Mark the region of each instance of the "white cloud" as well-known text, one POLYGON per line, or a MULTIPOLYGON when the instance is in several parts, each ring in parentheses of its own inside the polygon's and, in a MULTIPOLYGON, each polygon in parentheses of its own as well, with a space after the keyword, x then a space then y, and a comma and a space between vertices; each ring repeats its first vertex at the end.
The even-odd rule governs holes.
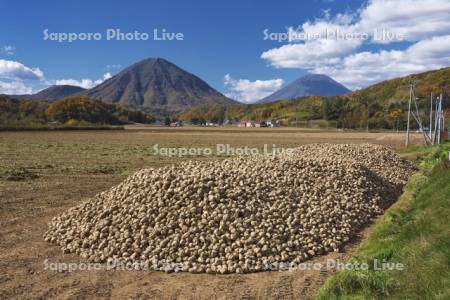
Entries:
POLYGON ((34 79, 43 79, 44 75, 42 71, 38 68, 31 68, 26 66, 19 62, 0 59, 0 78, 4 78, 17 80, 34 79))
POLYGON ((25 83, 21 81, 14 81, 6 82, 0 81, 0 94, 8 94, 10 95, 15 94, 13 95, 22 94, 31 94, 33 91, 31 87, 25 85, 25 83))
POLYGON ((110 72, 108 72, 103 75, 103 80, 101 82, 105 81, 106 80, 111 78, 112 76, 110 72))
POLYGON ((100 84, 106 80, 112 77, 111 73, 108 72, 104 74, 102 79, 95 80, 87 79, 75 80, 77 79, 64 79, 56 80, 55 83, 57 85, 67 85, 78 86, 83 88, 88 89, 92 88, 100 84))
POLYGON ((88 89, 100 84, 106 80, 112 77, 110 72, 105 73, 101 78, 96 80, 86 79, 77 80, 73 79, 49 80, 45 79, 44 74, 39 68, 30 68, 19 62, 0 59, 0 83, 0 94, 30 94, 37 91, 37 90, 48 87, 53 84, 60 85, 71 85, 83 87, 88 89), (39 80, 39 84, 32 83, 34 80, 39 80), (40 88, 36 89, 38 85, 40 88))
POLYGON ((9 45, 6 45, 0 48, 0 53, 2 53, 8 55, 14 55, 15 53, 15 49, 17 49, 13 46, 9 45))
POLYGON ((405 36, 407 41, 417 41, 428 38, 432 35, 445 35, 450 34, 450 1, 446 0, 374 0, 369 2, 367 6, 361 10, 358 25, 362 31, 370 31, 374 28, 385 28, 392 32, 405 36))
POLYGON ((310 68, 315 66, 319 60, 322 63, 335 63, 339 62, 340 58, 350 53, 355 49, 361 46, 363 42, 361 39, 357 38, 350 39, 332 38, 331 34, 339 34, 343 35, 355 32, 355 25, 350 24, 354 17, 352 14, 339 14, 331 20, 327 12, 324 19, 318 19, 314 22, 306 22, 297 28, 289 27, 287 32, 291 38, 293 43, 281 46, 282 47, 271 49, 262 53, 261 58, 268 60, 275 68, 310 68))
POLYGON ((229 73, 224 76, 224 85, 230 90, 225 95, 229 97, 237 100, 241 102, 249 103, 254 102, 263 98, 280 89, 283 84, 283 79, 259 80, 251 81, 247 79, 233 79, 229 73))
POLYGON ((94 85, 95 87, 94 81, 93 81, 90 79, 83 79, 79 80, 73 79, 59 79, 61 80, 56 80, 55 84, 58 85, 67 85, 78 86, 87 89, 92 88, 94 85))
POLYGON ((448 44, 448 36, 450 36, 450 1, 446 0, 371 0, 365 6, 354 12, 339 14, 332 18, 329 13, 325 13, 323 18, 317 19, 312 22, 306 22, 297 28, 289 27, 288 32, 294 37, 304 37, 291 40, 288 44, 262 52, 261 57, 277 68, 302 68, 314 73, 324 73, 352 88, 359 88, 378 81, 417 72, 448 66, 450 63, 448 59, 450 51, 448 44), (382 47, 399 41, 407 41, 414 44, 403 50, 382 50, 371 52, 366 51, 358 53, 357 51, 363 44, 377 44, 382 47), (379 33, 388 33, 381 38, 379 33))
POLYGON ((270 61, 272 66, 279 68, 311 68, 321 64, 334 64, 340 61, 341 57, 352 52, 354 48, 358 47, 361 43, 357 40, 341 42, 332 40, 321 39, 301 44, 292 44, 284 45, 279 48, 272 49, 265 52, 261 56, 262 58, 270 61))
MULTIPOLYGON (((19 62, 15 61, 0 59, 0 79, 2 79, 0 82, 0 94, 30 94, 33 92, 33 88, 27 84, 31 81, 38 80, 41 82, 44 80, 44 75, 42 71, 38 68, 34 68, 28 67, 23 64, 19 62)), ((10 46, 3 46, 0 52, 9 54, 13 54, 14 47, 10 46)))
POLYGON ((352 89, 356 89, 387 79, 444 67, 450 66, 450 35, 423 40, 412 45, 403 51, 396 50, 373 52, 362 52, 350 55, 344 58, 341 64, 333 65, 326 65, 312 69, 313 73, 323 73, 329 75, 338 81, 352 89))

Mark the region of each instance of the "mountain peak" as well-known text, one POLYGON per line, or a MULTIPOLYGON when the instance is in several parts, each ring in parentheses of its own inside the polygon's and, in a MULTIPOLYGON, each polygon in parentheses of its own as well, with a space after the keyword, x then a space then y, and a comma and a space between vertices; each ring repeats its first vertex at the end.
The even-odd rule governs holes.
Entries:
POLYGON ((235 102, 215 90, 202 80, 196 76, 182 69, 162 57, 144 59, 126 68, 116 75, 85 93, 89 97, 102 100, 109 103, 117 103, 167 111, 180 111, 193 106, 208 104, 231 104, 235 102))
POLYGON ((344 86, 327 75, 323 74, 313 74, 311 73, 299 78, 281 89, 259 101, 259 103, 266 103, 284 99, 292 99, 301 97, 312 96, 335 96, 344 94, 351 91, 344 86))
POLYGON ((126 69, 135 68, 152 68, 156 66, 162 66, 169 65, 173 65, 168 61, 162 58, 157 57, 155 58, 147 58, 139 61, 126 68, 126 69))
POLYGON ((171 64, 170 62, 165 59, 160 57, 155 57, 153 58, 149 57, 151 58, 146 58, 142 60, 135 63, 134 65, 141 64, 171 64))
POLYGON ((307 74, 300 78, 300 79, 304 78, 302 79, 333 79, 327 75, 323 74, 319 74, 311 73, 309 74, 307 74))

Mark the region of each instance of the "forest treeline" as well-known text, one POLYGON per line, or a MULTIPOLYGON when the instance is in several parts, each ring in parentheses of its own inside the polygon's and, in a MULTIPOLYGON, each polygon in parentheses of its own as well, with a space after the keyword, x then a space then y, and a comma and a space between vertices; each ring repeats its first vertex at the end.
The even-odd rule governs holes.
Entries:
MULTIPOLYGON (((442 69, 385 81, 341 96, 329 97, 322 97, 314 96, 290 100, 281 100, 276 102, 264 104, 246 104, 224 105, 218 104, 198 106, 178 114, 161 111, 151 110, 144 111, 136 108, 107 103, 90 99, 85 96, 73 96, 54 101, 47 101, 16 99, 8 96, 0 95, 0 126, 13 126, 49 124, 72 126, 81 126, 96 124, 116 125, 134 123, 152 123, 156 121, 160 124, 167 125, 176 120, 199 125, 209 123, 221 124, 226 123, 236 123, 242 120, 262 121, 275 120, 286 126, 307 126, 364 129, 404 129, 406 125, 409 94, 409 82, 414 82, 418 106, 425 128, 429 121, 430 96, 432 92, 436 98, 441 92, 444 96, 444 102, 446 121, 450 120, 450 67, 442 69)), ((418 127, 413 121, 413 129, 418 127)))
POLYGON ((105 125, 118 125, 132 123, 150 123, 154 121, 153 116, 138 109, 105 103, 100 101, 92 100, 84 96, 73 96, 54 101, 24 100, 15 99, 4 95, 0 95, 0 125, 7 126, 37 126, 47 124, 58 124, 72 126, 105 125))

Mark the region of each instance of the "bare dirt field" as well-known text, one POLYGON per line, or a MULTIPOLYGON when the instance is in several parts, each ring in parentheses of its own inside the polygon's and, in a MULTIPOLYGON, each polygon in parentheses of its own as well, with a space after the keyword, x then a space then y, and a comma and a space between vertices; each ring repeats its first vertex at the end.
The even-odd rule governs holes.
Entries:
MULTIPOLYGON (((246 145, 260 147, 264 144, 275 144, 280 147, 292 147, 300 144, 325 142, 336 143, 360 143, 367 142, 399 147, 403 144, 404 134, 384 132, 376 133, 315 131, 289 128, 270 129, 129 127, 124 131, 94 131, 0 132, 0 224, 0 299, 175 299, 309 299, 331 272, 324 269, 288 272, 268 272, 239 275, 217 275, 136 271, 102 270, 59 272, 45 269, 45 263, 80 262, 80 257, 61 253, 59 247, 46 243, 42 237, 51 218, 86 199, 117 184, 134 171, 146 167, 156 167, 191 158, 160 157, 152 154, 151 147, 155 144, 173 147, 212 146, 216 144, 246 145), (17 181, 7 180, 7 175, 18 170, 26 170, 32 174, 37 174, 39 178, 17 181)), ((346 251, 317 258, 311 262, 323 263, 329 258, 345 261, 358 244, 358 239, 347 246, 346 251)), ((421 137, 415 133, 412 137, 414 143, 421 143, 421 137)), ((218 159, 213 156, 197 159, 218 159)), ((361 233, 362 239, 370 228, 361 233)))

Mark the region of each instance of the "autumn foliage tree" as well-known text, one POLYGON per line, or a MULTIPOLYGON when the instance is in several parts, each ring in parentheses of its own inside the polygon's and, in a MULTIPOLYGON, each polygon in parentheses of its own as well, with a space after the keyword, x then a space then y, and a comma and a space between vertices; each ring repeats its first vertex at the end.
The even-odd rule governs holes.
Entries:
POLYGON ((109 124, 119 123, 117 119, 111 116, 111 107, 108 105, 98 101, 92 101, 83 96, 74 96, 72 97, 68 97, 64 99, 56 101, 49 105, 46 111, 47 115, 51 118, 62 123, 65 123, 70 120, 85 121, 91 123, 111 123, 109 124))
POLYGON ((141 111, 105 103, 100 101, 91 100, 84 96, 72 96, 54 102, 49 105, 46 111, 47 116, 61 123, 74 122, 73 120, 80 122, 108 124, 119 124, 131 122, 147 123, 153 120, 145 113, 141 111))

